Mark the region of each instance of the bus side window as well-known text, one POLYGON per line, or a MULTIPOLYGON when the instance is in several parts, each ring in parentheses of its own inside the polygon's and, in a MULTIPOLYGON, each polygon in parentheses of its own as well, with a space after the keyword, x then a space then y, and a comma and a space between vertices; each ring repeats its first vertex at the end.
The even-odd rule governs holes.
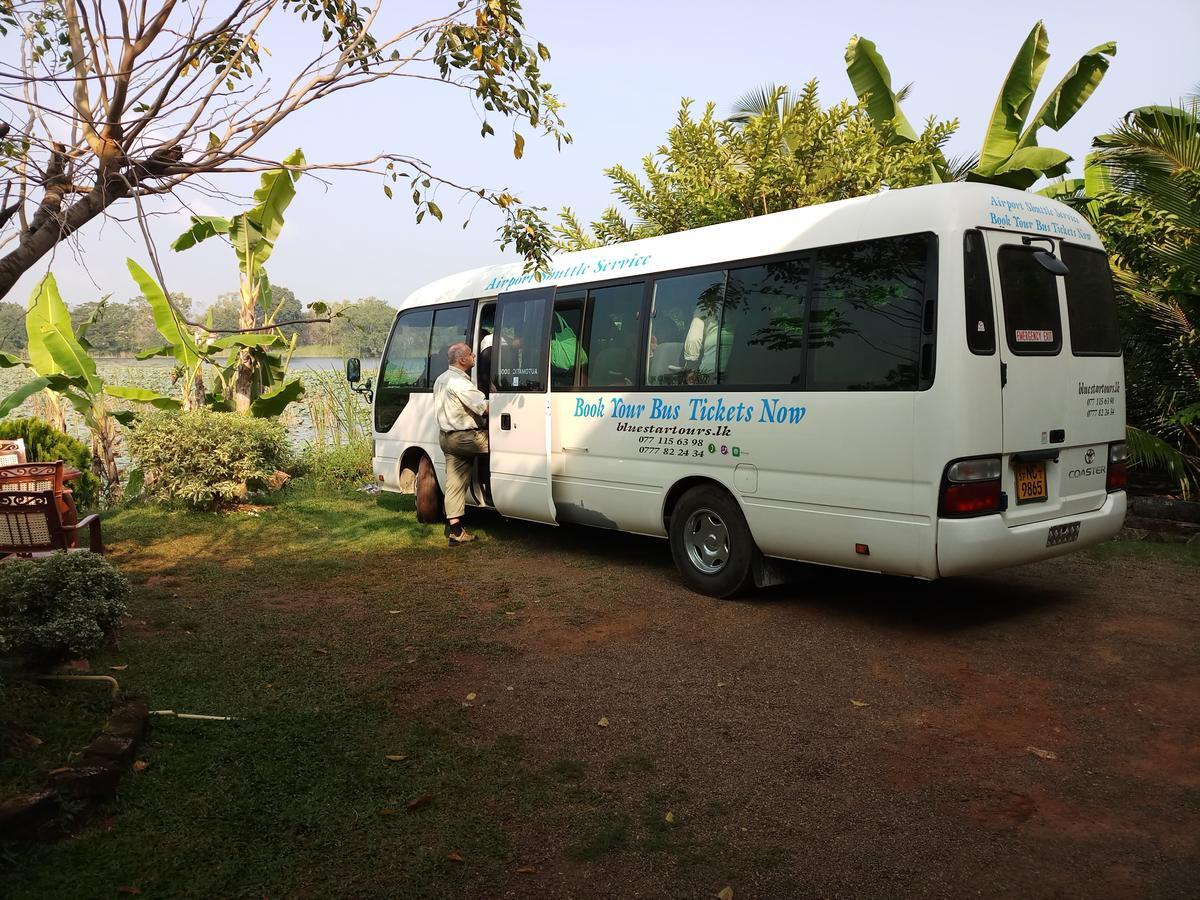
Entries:
POLYGON ((717 380, 718 359, 723 345, 728 346, 728 339, 721 334, 721 311, 725 290, 726 273, 723 269, 703 273, 658 279, 654 287, 654 311, 651 324, 647 365, 647 383, 651 385, 692 384, 715 384, 717 380), (682 354, 677 356, 677 345, 682 354))
POLYGON ((804 378, 803 347, 810 258, 806 257, 732 270, 729 274, 724 302, 721 335, 719 383, 723 385, 801 386, 804 378))
POLYGON ((580 365, 580 386, 599 387, 627 387, 636 383, 637 363, 640 338, 640 314, 644 285, 637 283, 591 290, 589 294, 585 330, 585 348, 580 365))
POLYGON ((429 352, 428 375, 428 384, 432 385, 435 380, 448 369, 447 351, 452 344, 466 341, 470 317, 470 307, 461 307, 435 310, 429 352))
POLYGON ((578 292, 578 299, 562 299, 562 295, 556 298, 550 340, 550 368, 552 389, 569 389, 575 385, 577 367, 581 362, 586 362, 586 353, 582 351, 580 338, 583 318, 583 292, 578 292))

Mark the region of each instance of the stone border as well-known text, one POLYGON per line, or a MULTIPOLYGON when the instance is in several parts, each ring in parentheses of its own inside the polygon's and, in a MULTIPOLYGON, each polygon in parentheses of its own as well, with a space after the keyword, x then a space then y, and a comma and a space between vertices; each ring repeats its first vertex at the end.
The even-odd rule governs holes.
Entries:
POLYGON ((47 777, 48 789, 17 796, 0 803, 0 838, 15 840, 42 840, 60 837, 77 829, 85 823, 91 808, 114 797, 122 774, 129 770, 134 758, 148 731, 149 713, 146 704, 139 700, 126 700, 115 705, 103 730, 83 751, 78 763, 51 771, 47 777), (71 813, 66 831, 59 831, 55 826, 69 806, 71 813))

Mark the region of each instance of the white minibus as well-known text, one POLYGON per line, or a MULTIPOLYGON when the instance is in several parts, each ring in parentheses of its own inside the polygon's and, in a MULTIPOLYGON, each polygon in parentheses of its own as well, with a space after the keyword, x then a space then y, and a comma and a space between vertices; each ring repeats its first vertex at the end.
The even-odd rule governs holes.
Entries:
POLYGON ((478 347, 491 335, 490 369, 473 375, 490 394, 490 454, 474 473, 473 504, 543 524, 574 523, 668 538, 674 560, 690 587, 718 597, 779 580, 777 560, 794 560, 929 579, 974 573, 1044 559, 1109 539, 1125 516, 1125 396, 1116 304, 1106 256, 1088 222, 1068 207, 1038 195, 984 185, 959 183, 893 191, 555 257, 550 271, 538 281, 516 264, 469 270, 420 288, 402 303, 382 359, 373 404, 375 474, 382 489, 413 493, 445 478, 431 385, 446 367, 447 346, 461 340, 478 347))

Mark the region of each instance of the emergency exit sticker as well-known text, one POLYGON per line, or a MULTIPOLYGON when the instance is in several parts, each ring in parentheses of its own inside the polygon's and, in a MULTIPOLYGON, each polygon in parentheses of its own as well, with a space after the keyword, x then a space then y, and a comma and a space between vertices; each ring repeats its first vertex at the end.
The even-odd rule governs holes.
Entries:
POLYGON ((1016 342, 1039 343, 1053 343, 1055 339, 1053 330, 1016 330, 1014 336, 1016 342))

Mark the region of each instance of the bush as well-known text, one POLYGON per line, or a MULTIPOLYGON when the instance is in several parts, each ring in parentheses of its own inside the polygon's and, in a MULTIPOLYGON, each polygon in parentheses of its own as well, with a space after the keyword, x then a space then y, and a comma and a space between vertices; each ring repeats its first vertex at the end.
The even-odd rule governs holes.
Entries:
POLYGON ((303 476, 315 483, 324 486, 356 488, 373 481, 372 457, 373 453, 373 441, 369 438, 338 445, 311 445, 305 449, 301 462, 303 476))
POLYGON ((48 663, 89 654, 100 647, 125 613, 129 587, 125 578, 102 555, 86 553, 56 553, 42 559, 9 561, 0 566, 0 655, 15 655, 36 663, 48 663))
POLYGON ((147 496, 162 500, 180 500, 194 507, 212 508, 233 503, 245 496, 246 491, 261 488, 275 470, 287 467, 289 451, 285 430, 278 422, 234 414, 200 410, 189 412, 162 412, 149 414, 139 419, 130 437, 130 452, 143 469, 147 496))
POLYGON ((60 460, 81 472, 81 476, 70 484, 77 507, 81 509, 94 508, 97 502, 100 484, 98 478, 92 470, 92 455, 88 446, 65 433, 55 429, 45 422, 35 418, 17 418, 0 421, 0 438, 19 438, 24 439, 28 461, 50 462, 60 460))

